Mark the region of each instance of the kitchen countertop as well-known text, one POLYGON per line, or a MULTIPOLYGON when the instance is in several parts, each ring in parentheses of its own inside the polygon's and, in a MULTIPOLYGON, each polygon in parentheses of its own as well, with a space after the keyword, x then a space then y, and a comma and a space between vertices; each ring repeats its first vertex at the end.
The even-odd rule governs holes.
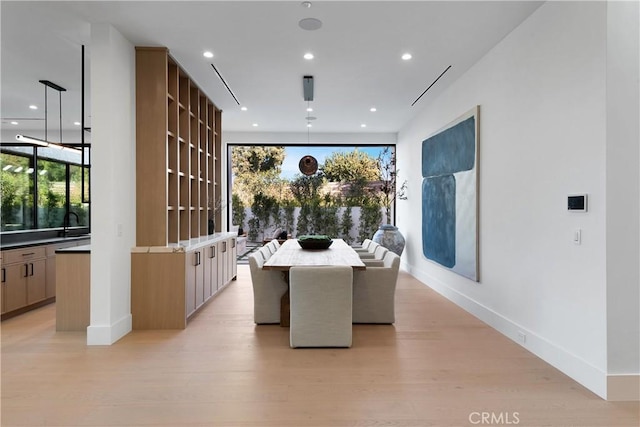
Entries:
POLYGON ((57 249, 55 254, 71 254, 69 253, 78 254, 78 253, 85 254, 90 254, 91 250, 91 245, 82 245, 80 246, 71 247, 65 248, 57 249))
POLYGON ((3 243, 0 249, 3 250, 7 250, 24 248, 28 247, 45 245, 83 240, 90 239, 89 233, 84 235, 73 236, 63 237, 56 237, 41 239, 30 240, 26 241, 4 244, 3 243))

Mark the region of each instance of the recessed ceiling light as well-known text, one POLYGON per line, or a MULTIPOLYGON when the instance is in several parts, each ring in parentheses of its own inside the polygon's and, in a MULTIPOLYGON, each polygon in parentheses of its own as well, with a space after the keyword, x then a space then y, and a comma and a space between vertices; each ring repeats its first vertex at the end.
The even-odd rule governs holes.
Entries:
POLYGON ((20 166, 18 167, 13 171, 16 173, 18 173, 22 171, 24 169, 22 168, 24 167, 20 166))
POLYGON ((309 31, 313 31, 318 29, 321 28, 322 24, 323 23, 319 20, 314 18, 305 18, 299 21, 299 27, 305 30, 309 31))
POLYGON ((209 51, 205 51, 204 53, 203 51, 203 56, 206 58, 213 58, 213 53, 209 51))
POLYGON ((242 106, 241 109, 241 111, 246 111, 249 109, 245 106, 242 106))
POLYGON ((13 165, 7 165, 2 168, 3 171, 7 171, 13 167, 13 165))
POLYGON ((359 125, 363 128, 365 128, 367 125, 363 123, 364 124, 359 125))
POLYGON ((257 123, 253 123, 252 125, 253 127, 257 127, 259 125, 257 123))
POLYGON ((33 110, 37 110, 39 108, 35 105, 30 105, 29 108, 33 110))
POLYGON ((47 170, 41 170, 39 173, 39 175, 43 175, 47 173, 47 170))
POLYGON ((408 60, 412 59, 412 55, 409 53, 404 53, 401 58, 404 60, 408 60))
POLYGON ((77 126, 80 126, 81 124, 81 123, 77 121, 76 120, 73 124, 77 126))
POLYGON ((372 112, 376 112, 377 110, 377 108, 375 107, 371 107, 370 110, 372 112))
POLYGON ((310 127, 308 128, 312 127, 312 124, 311 123, 307 123, 307 127, 310 127))
POLYGON ((32 174, 34 171, 34 169, 32 168, 28 168, 26 171, 27 174, 32 174))
POLYGON ((305 53, 303 57, 305 58, 303 59, 310 60, 314 58, 314 55, 311 53, 305 53))
POLYGON ((308 112, 312 112, 313 110, 313 108, 309 107, 305 110, 308 112))
POLYGON ((312 7, 312 3, 309 1, 305 1, 301 3, 301 6, 305 8, 310 8, 312 7))
POLYGON ((13 125, 18 125, 18 122, 16 121, 11 121, 10 123, 13 125))

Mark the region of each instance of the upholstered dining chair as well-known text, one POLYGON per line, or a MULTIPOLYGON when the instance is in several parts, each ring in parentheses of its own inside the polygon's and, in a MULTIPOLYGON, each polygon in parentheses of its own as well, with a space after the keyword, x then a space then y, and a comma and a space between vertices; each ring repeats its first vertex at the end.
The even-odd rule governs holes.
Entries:
POLYGON ((290 344, 291 348, 302 347, 352 347, 352 301, 353 269, 348 266, 300 266, 291 268, 289 277, 290 289, 290 344))
POLYGON ((375 250, 372 258, 365 257, 361 257, 362 262, 368 267, 373 267, 377 266, 379 267, 383 266, 383 259, 388 251, 388 249, 380 245, 375 249, 375 250))
POLYGON ((375 252, 377 248, 381 247, 382 246, 377 243, 372 241, 368 247, 368 248, 367 252, 358 252, 358 256, 359 255, 361 259, 373 259, 375 256, 375 252))
POLYGON ((280 246, 281 246, 279 240, 275 239, 272 240, 268 243, 271 244, 276 251, 280 246))
POLYGON ((262 258, 265 263, 270 257, 271 257, 272 253, 269 249, 269 248, 262 246, 257 252, 262 258))
POLYGON ((257 324, 271 324, 280 323, 280 316, 281 298, 288 288, 281 271, 271 270, 263 270, 264 259, 259 253, 254 253, 248 256, 252 282, 254 301, 254 322, 257 324))
POLYGON ((368 252, 368 248, 369 246, 372 242, 372 240, 368 239, 364 239, 360 247, 354 247, 353 249, 357 252, 368 252))
POLYGON ((400 261, 400 257, 391 251, 387 251, 383 259, 383 265, 379 267, 374 267, 367 266, 366 270, 353 271, 353 323, 373 323, 390 324, 395 322, 395 293, 400 261))
POLYGON ((268 247, 272 254, 276 252, 280 246, 277 240, 272 240, 266 245, 264 246, 268 247))

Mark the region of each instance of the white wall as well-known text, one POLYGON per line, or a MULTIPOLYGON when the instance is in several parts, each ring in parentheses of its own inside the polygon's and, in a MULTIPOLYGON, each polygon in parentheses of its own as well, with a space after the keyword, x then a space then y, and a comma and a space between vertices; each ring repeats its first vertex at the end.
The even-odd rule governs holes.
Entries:
POLYGON ((134 46, 108 24, 92 24, 91 29, 91 50, 92 172, 92 201, 91 306, 91 318, 87 333, 87 345, 110 345, 131 331, 130 288, 130 251, 135 242, 135 53, 134 46))
POLYGON ((398 168, 410 173, 409 201, 398 204, 398 225, 408 241, 402 264, 415 276, 516 341, 520 330, 526 334, 524 346, 601 396, 606 397, 607 348, 606 195, 606 48, 607 32, 606 3, 548 2, 535 12, 438 98, 431 101, 398 135, 398 168), (475 283, 425 259, 421 248, 421 140, 476 105, 480 105, 479 214, 479 245, 480 283, 475 283), (567 194, 588 192, 590 205, 588 213, 569 213, 566 208, 567 194), (573 244, 572 237, 576 229, 582 230, 582 245, 573 244))
POLYGON ((640 131, 639 126, 640 109, 639 88, 640 63, 639 2, 609 2, 607 10, 607 171, 606 177, 607 205, 607 241, 606 246, 607 268, 607 331, 609 386, 608 399, 624 398, 625 390, 635 390, 635 395, 640 397, 640 382, 637 377, 640 367, 640 276, 638 270, 640 255, 639 200, 638 196, 640 175, 639 150, 640 131))

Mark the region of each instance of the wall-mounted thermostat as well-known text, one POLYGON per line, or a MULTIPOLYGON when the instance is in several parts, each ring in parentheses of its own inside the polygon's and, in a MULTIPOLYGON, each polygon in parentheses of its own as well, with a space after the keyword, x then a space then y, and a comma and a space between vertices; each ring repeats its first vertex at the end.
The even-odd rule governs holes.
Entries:
POLYGON ((571 211, 583 212, 587 212, 587 194, 576 194, 574 195, 569 195, 567 199, 568 203, 568 210, 571 211))

